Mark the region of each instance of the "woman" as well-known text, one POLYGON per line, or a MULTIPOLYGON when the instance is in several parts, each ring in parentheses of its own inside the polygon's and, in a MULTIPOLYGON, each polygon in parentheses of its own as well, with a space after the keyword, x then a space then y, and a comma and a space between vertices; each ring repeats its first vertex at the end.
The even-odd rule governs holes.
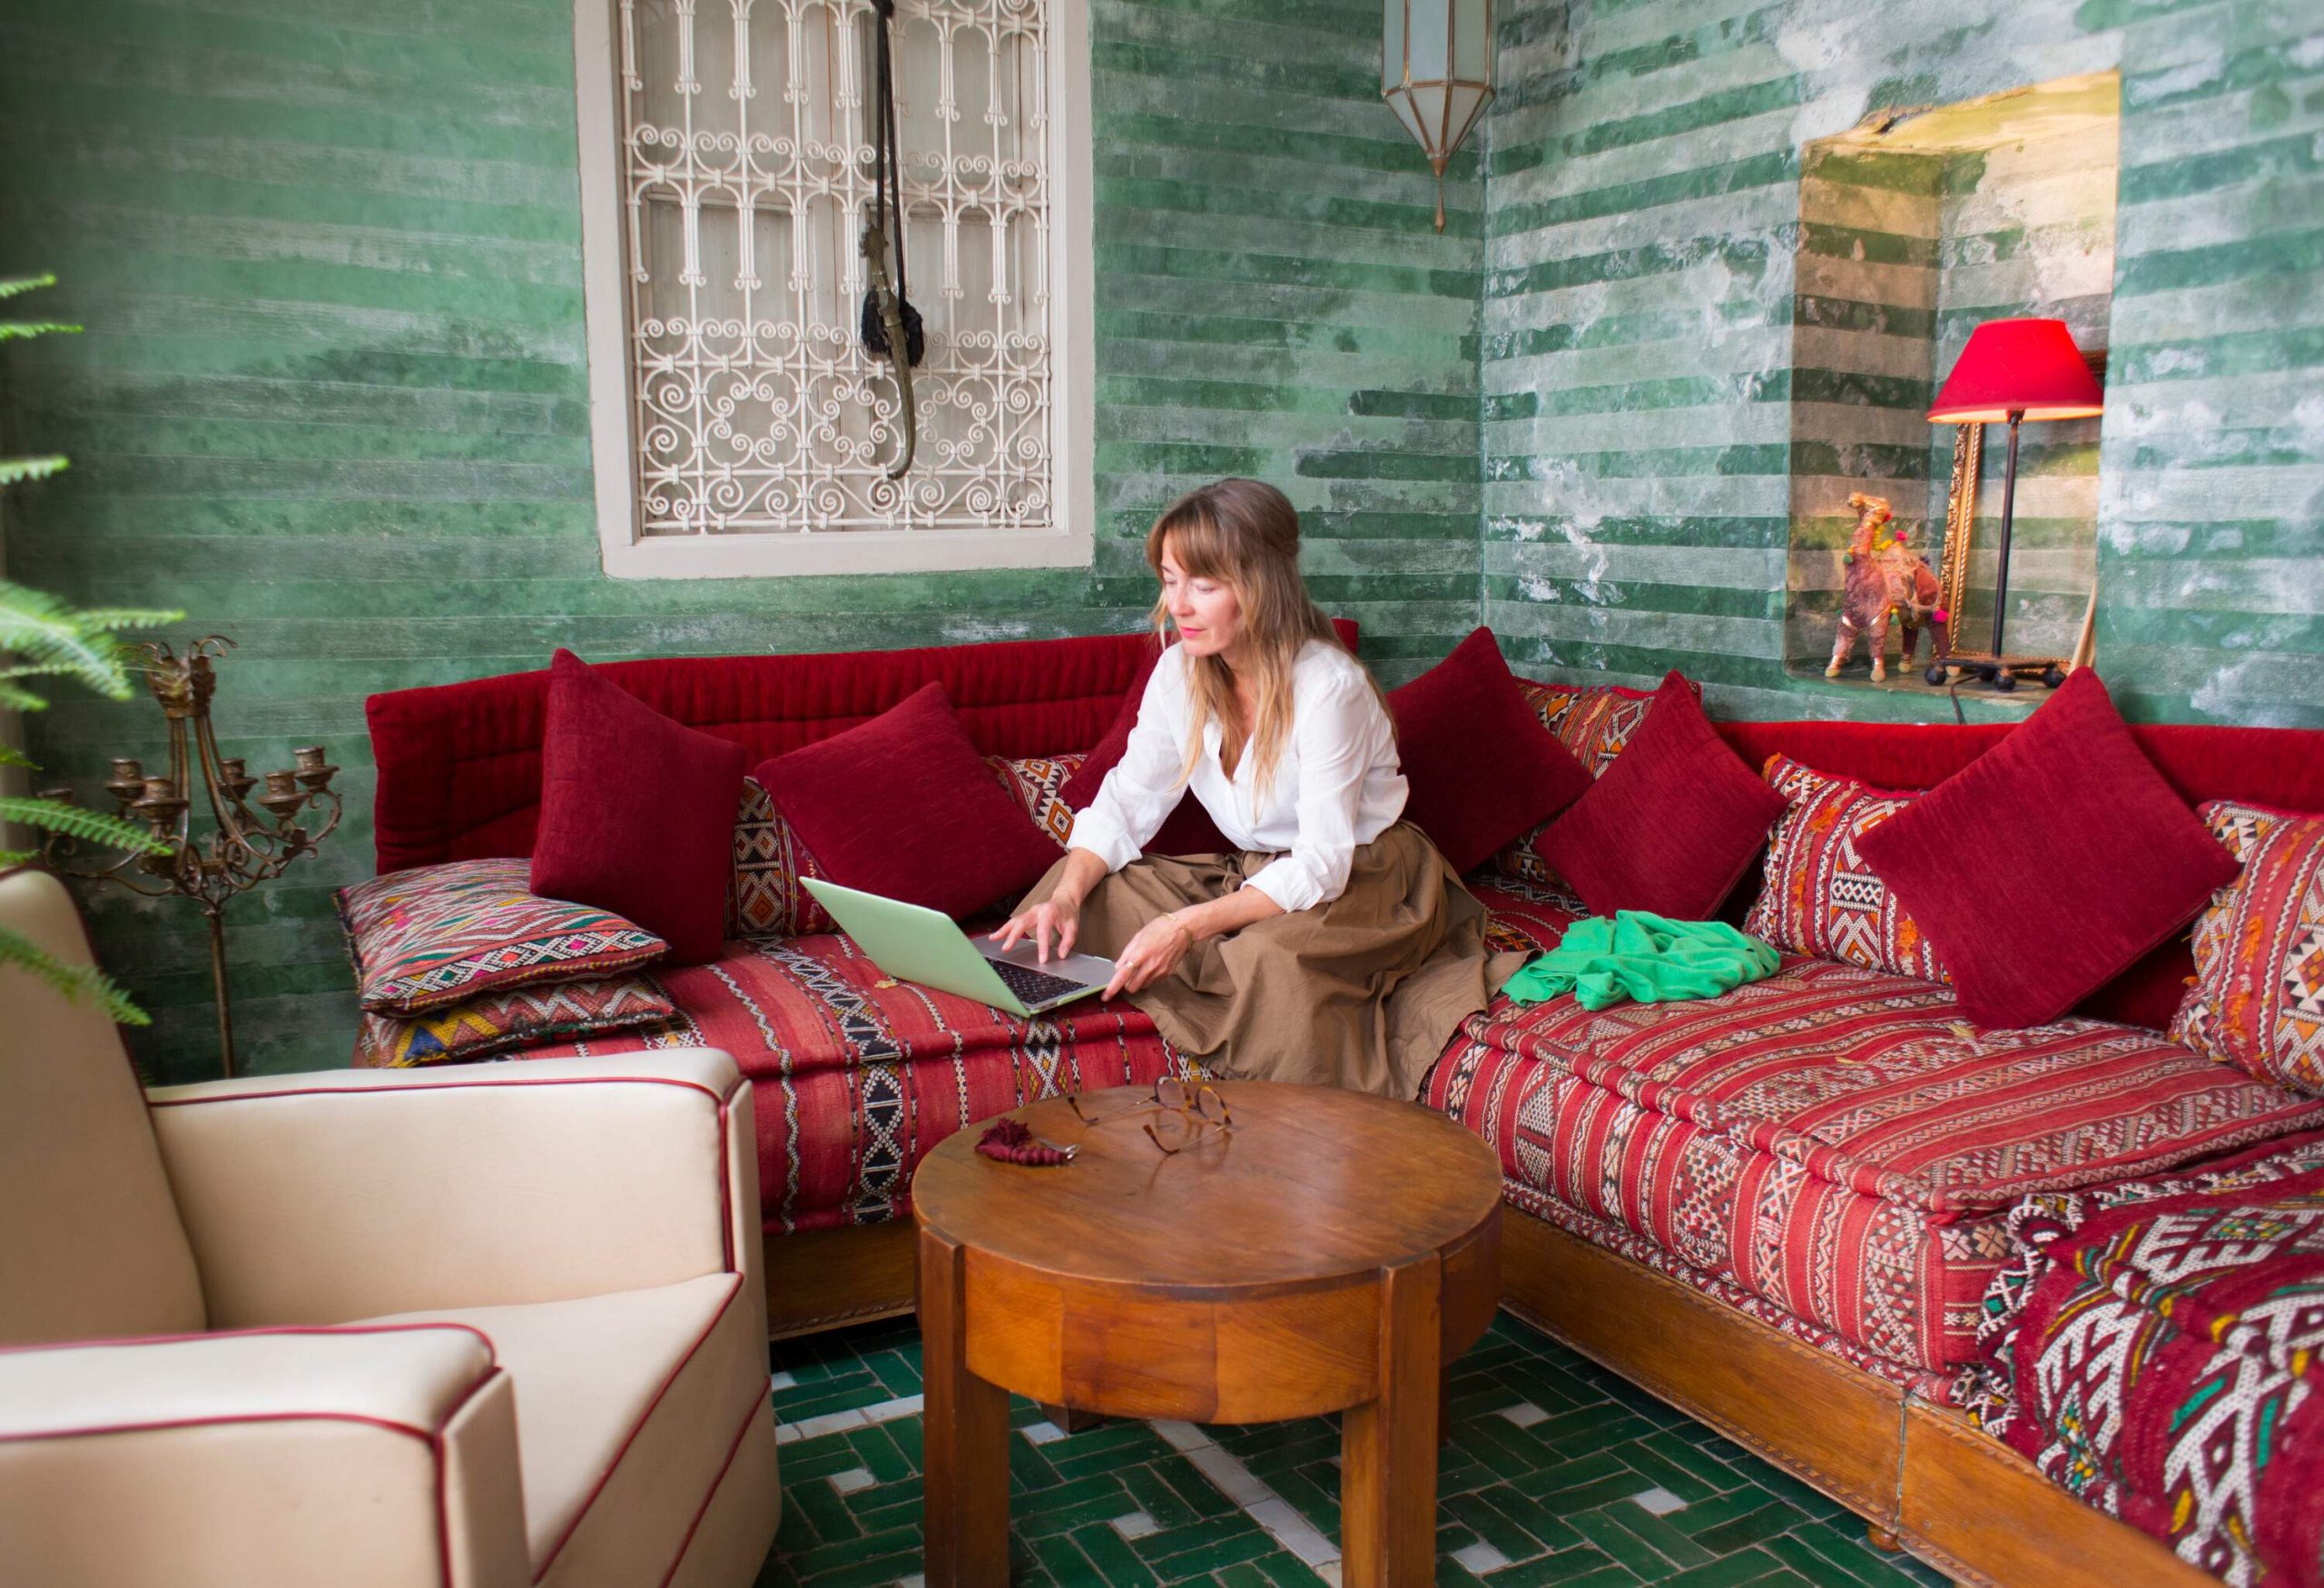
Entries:
POLYGON ((1128 993, 1179 1050, 1216 1074, 1335 1084, 1409 1099, 1463 1016, 1480 1009, 1523 956, 1488 954, 1484 912, 1419 829, 1399 821, 1406 797, 1392 724, 1377 687, 1307 596, 1297 567, 1297 514, 1277 489, 1232 478, 1187 494, 1163 514, 1147 538, 1146 557, 1162 582, 1154 624, 1168 645, 1153 670, 1124 755, 1074 825, 1070 848, 994 936, 1006 946, 1030 936, 1044 957, 1080 949, 1118 962, 1107 997, 1128 993), (1189 788, 1239 853, 1141 859, 1141 850, 1189 788))

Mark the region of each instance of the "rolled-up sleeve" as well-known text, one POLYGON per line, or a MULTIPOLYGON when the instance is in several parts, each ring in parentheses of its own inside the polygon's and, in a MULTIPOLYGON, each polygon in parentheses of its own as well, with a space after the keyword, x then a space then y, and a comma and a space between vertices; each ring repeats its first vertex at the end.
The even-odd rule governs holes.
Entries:
POLYGON ((1164 656, 1149 677, 1123 757, 1105 777, 1091 804, 1075 816, 1068 846, 1095 853, 1112 873, 1137 857, 1180 801, 1186 715, 1182 656, 1174 651, 1164 656))
POLYGON ((1297 705, 1293 731, 1298 765, 1297 830, 1291 850, 1247 877, 1245 886, 1259 889, 1288 913, 1335 900, 1346 886, 1356 845, 1355 825, 1370 762, 1370 717, 1377 708, 1368 685, 1358 676, 1342 676, 1297 705))

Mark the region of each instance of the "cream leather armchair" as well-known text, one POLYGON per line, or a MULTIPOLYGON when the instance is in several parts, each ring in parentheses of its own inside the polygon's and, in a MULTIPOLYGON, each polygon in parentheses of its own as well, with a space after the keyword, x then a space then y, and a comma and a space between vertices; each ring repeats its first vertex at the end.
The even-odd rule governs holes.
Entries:
MULTIPOLYGON (((724 1052, 699 1050, 414 1071, 330 1071, 140 1091, 116 1032, 101 1012, 68 1002, 22 972, 0 970, 0 1577, 13 1587, 556 1588, 741 1588, 757 1574, 778 1522, 775 1440, 769 1401, 751 1090, 724 1052)), ((64 959, 86 962, 89 950, 69 898, 54 878, 0 873, 0 918, 64 959)))

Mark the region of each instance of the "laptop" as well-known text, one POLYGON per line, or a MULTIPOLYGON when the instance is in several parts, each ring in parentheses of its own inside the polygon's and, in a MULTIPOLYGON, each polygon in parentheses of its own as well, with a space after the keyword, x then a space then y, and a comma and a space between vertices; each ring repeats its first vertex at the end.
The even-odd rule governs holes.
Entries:
POLYGON ((1039 963, 1037 945, 1029 939, 1006 951, 988 940, 970 937, 951 918, 938 911, 812 878, 803 878, 803 884, 883 972, 987 1003, 1027 1018, 1103 991, 1116 972, 1112 960, 1078 953, 1039 963))

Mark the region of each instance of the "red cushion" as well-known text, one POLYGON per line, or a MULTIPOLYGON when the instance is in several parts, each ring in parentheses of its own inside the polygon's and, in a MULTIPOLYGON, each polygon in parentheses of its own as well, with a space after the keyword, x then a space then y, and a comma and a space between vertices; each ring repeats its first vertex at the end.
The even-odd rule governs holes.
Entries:
POLYGON ((1590 776, 1560 742, 1544 728, 1507 666, 1490 629, 1480 626, 1441 663, 1388 695, 1402 768, 1410 788, 1403 816, 1421 828, 1456 871, 1465 873, 1482 864, 1501 846, 1571 804, 1592 784, 1590 776))
POLYGON ((1597 915, 1630 908, 1689 921, 1710 916, 1758 854, 1768 829, 1787 807, 1786 800, 1751 773, 1708 721, 1689 682, 1676 669, 1667 675, 1644 721, 1617 760, 1548 830, 1537 847, 1597 915))
POLYGON ((740 747, 675 723, 600 676, 562 647, 553 658, 542 752, 541 820, 531 859, 530 885, 535 894, 577 901, 619 913, 668 941, 673 963, 694 963, 715 958, 721 946, 733 829, 741 792, 744 756, 740 747))
POLYGON ((2142 754, 2093 669, 2073 674, 2040 709, 1994 748, 1856 842, 1860 856, 1898 895, 1952 968, 1963 1013, 1983 1025, 2017 1028, 2057 1018, 2185 923, 2238 871, 2234 861, 2142 754))
POLYGON ((763 762, 754 774, 826 875, 835 883, 965 917, 1028 888, 1058 859, 1059 850, 998 782, 957 720, 942 685, 931 683, 870 722, 763 762))

